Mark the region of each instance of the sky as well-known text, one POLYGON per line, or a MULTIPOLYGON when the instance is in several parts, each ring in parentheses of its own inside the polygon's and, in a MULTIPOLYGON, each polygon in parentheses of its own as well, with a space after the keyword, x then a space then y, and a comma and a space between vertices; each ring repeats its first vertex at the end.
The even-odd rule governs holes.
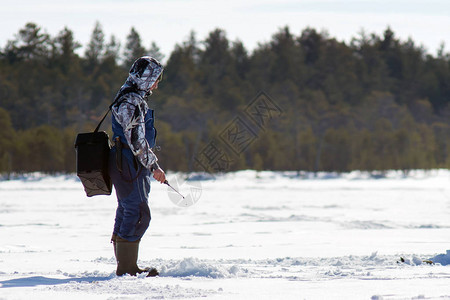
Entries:
MULTIPOLYGON (((124 45, 132 26, 137 30, 145 47, 150 48, 151 42, 156 42, 164 55, 169 56, 175 45, 187 40, 191 31, 195 32, 198 40, 204 40, 211 31, 217 28, 224 29, 230 41, 241 40, 250 53, 260 44, 270 41, 273 35, 286 25, 296 37, 308 26, 320 31, 327 31, 330 36, 347 43, 363 31, 381 35, 388 26, 392 29, 397 37, 404 41, 410 38, 418 45, 422 45, 429 54, 435 55, 442 42, 446 44, 445 51, 450 53, 450 0, 419 1, 415 0, 296 0, 220 0, 82 0, 0 0, 0 48, 4 47, 8 40, 12 40, 18 32, 28 22, 34 22, 53 37, 66 27, 73 31, 76 40, 84 46, 88 44, 96 22, 100 23, 108 41, 113 34, 124 45)), ((82 47, 79 52, 84 53, 82 47)))

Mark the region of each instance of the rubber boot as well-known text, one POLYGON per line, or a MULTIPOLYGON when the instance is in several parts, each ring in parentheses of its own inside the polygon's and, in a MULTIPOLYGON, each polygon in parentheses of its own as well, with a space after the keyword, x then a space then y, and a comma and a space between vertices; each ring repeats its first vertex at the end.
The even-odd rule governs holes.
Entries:
POLYGON ((116 260, 117 263, 116 247, 116 243, 117 235, 113 233, 111 238, 111 242, 113 245, 114 253, 116 260))
POLYGON ((115 242, 113 242, 117 262, 117 266, 116 275, 121 276, 127 274, 134 276, 137 274, 148 271, 141 269, 137 266, 138 253, 140 240, 133 242, 128 241, 117 236, 115 239, 115 242))

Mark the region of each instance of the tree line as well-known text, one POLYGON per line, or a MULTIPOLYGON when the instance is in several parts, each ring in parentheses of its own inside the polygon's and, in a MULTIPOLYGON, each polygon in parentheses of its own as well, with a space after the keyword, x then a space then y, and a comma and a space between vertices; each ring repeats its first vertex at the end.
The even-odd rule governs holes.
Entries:
MULTIPOLYGON (((380 35, 360 32, 347 44, 313 28, 305 28, 297 36, 286 26, 273 34, 270 41, 260 44, 250 53, 241 40, 230 41, 222 29, 214 29, 202 40, 198 40, 194 32, 175 46, 169 57, 164 57, 155 41, 145 48, 139 33, 132 27, 124 45, 114 36, 106 38, 101 25, 97 21, 83 55, 76 54, 80 46, 70 29, 65 28, 53 37, 35 23, 27 23, 0 51, 0 173, 41 171, 46 172, 75 172, 74 142, 77 132, 92 132, 126 78, 129 67, 137 57, 148 54, 165 61, 164 79, 148 103, 156 110, 157 143, 162 148, 157 154, 163 168, 176 171, 227 171, 243 169, 272 170, 336 171, 365 170, 372 171, 450 168, 450 57, 443 44, 434 56, 410 39, 402 42, 389 27, 380 35), (267 120, 267 126, 255 133, 251 144, 238 154, 230 151, 220 138, 231 122, 242 114, 261 90, 280 108, 278 116, 267 120), (227 163, 220 169, 215 162, 205 166, 199 163, 199 157, 209 151, 211 145, 216 145, 216 157, 228 157, 227 163)), ((102 128, 109 132, 111 124, 107 121, 102 128)))

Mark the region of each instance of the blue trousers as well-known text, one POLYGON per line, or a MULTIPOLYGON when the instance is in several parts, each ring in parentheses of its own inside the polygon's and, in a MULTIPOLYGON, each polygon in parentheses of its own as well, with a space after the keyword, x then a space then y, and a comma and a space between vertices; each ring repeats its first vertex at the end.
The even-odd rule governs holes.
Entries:
POLYGON ((116 148, 115 146, 110 150, 109 165, 109 171, 117 196, 118 202, 113 233, 124 239, 133 242, 141 239, 149 226, 151 218, 150 210, 148 204, 148 199, 150 191, 150 180, 151 172, 140 164, 134 161, 134 157, 130 149, 122 149, 122 172, 119 171, 116 159, 116 148))

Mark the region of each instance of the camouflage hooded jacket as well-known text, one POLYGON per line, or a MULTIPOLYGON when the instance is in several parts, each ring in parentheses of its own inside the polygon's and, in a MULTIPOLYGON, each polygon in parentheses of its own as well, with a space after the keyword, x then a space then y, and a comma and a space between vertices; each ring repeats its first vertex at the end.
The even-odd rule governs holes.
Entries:
POLYGON ((143 166, 150 170, 157 159, 151 148, 155 145, 156 131, 153 126, 153 111, 150 110, 144 98, 152 93, 150 89, 162 75, 163 69, 162 65, 155 59, 148 56, 144 56, 135 61, 130 70, 129 75, 125 83, 121 88, 115 98, 116 102, 112 107, 112 123, 114 138, 119 136, 122 143, 127 144, 134 155, 143 166))

